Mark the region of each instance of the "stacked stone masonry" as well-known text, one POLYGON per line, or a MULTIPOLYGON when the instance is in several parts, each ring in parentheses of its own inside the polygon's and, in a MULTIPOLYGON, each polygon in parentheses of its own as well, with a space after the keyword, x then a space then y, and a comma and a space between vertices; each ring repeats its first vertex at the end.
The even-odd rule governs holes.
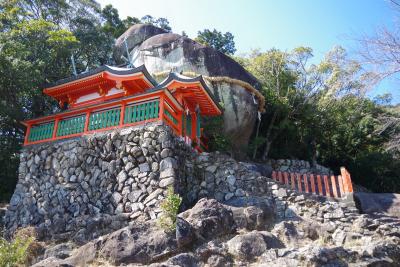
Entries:
POLYGON ((272 159, 267 162, 267 164, 271 166, 273 170, 277 171, 293 173, 306 174, 308 174, 332 175, 333 171, 328 168, 318 164, 314 165, 316 166, 311 166, 311 165, 308 161, 291 159, 280 159, 276 160, 272 159))
MULTIPOLYGON (((8 232, 13 232, 16 228, 31 225, 36 225, 49 237, 64 235, 67 239, 68 233, 75 234, 77 229, 87 228, 87 222, 92 218, 97 218, 96 227, 118 229, 132 219, 144 220, 156 218, 160 214, 159 203, 166 194, 168 185, 173 185, 176 166, 176 161, 173 156, 175 138, 168 127, 163 125, 152 124, 139 128, 130 128, 59 142, 27 147, 21 152, 19 172, 19 180, 5 217, 5 225, 8 232)), ((83 238, 81 233, 77 238, 83 238)), ((104 233, 98 230, 98 234, 104 233)))
POLYGON ((306 213, 318 220, 324 220, 324 216, 331 216, 342 219, 348 214, 356 212, 353 208, 339 203, 330 203, 329 208, 334 213, 327 215, 320 209, 301 209, 300 203, 307 202, 304 195, 295 193, 267 178, 257 164, 238 162, 226 155, 217 152, 199 154, 172 133, 169 127, 161 124, 151 124, 137 128, 130 128, 77 138, 71 140, 26 147, 21 153, 18 183, 5 217, 5 225, 7 232, 12 233, 18 228, 30 225, 36 226, 43 239, 71 239, 79 244, 127 225, 131 221, 145 221, 157 218, 161 212, 159 204, 165 198, 168 186, 172 186, 183 198, 183 210, 192 206, 201 198, 208 197, 235 206, 245 206, 257 202, 273 208, 278 221, 293 217, 297 212, 306 213))

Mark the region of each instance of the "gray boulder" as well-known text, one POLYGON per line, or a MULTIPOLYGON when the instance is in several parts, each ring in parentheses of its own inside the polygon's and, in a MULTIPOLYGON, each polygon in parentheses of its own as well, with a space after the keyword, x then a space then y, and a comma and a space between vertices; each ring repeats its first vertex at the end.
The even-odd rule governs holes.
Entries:
POLYGON ((176 226, 176 239, 179 247, 183 247, 192 243, 194 239, 194 234, 192 226, 186 221, 183 219, 179 217, 177 217, 176 226))
POLYGON ((131 263, 148 264, 167 255, 177 253, 178 248, 175 236, 170 233, 166 233, 156 225, 156 221, 146 223, 127 227, 114 232, 106 237, 106 238, 100 245, 99 255, 106 258, 113 264, 118 265, 131 263))
POLYGON ((117 63, 124 63, 122 58, 123 54, 126 58, 126 54, 125 39, 127 44, 129 52, 135 47, 140 44, 147 39, 152 36, 163 33, 166 33, 167 31, 149 24, 137 24, 132 26, 124 33, 117 39, 114 47, 113 56, 117 63))
MULTIPOLYGON (((135 66, 145 65, 149 72, 154 75, 156 79, 162 80, 164 76, 157 76, 161 73, 168 74, 171 70, 177 72, 187 72, 214 77, 228 77, 232 79, 240 80, 258 88, 259 84, 255 77, 250 74, 239 64, 230 57, 210 47, 205 46, 194 41, 186 37, 172 33, 167 33, 163 30, 153 26, 147 25, 134 25, 129 29, 117 40, 114 53, 115 60, 122 64, 121 57, 125 50, 123 41, 126 37, 128 41, 128 49, 130 52, 132 61, 135 66)), ((222 82, 207 82, 216 101, 224 103, 224 132, 234 140, 235 150, 239 156, 243 154, 247 145, 255 123, 257 115, 258 105, 255 101, 252 94, 242 84, 222 82)))
POLYGON ((362 213, 372 214, 373 212, 384 213, 393 216, 400 217, 400 194, 388 193, 371 193, 357 192, 354 196, 357 205, 361 212, 362 213))
POLYGON ((44 258, 48 258, 52 257, 60 259, 64 259, 69 257, 74 247, 75 246, 71 243, 62 243, 52 247, 46 249, 44 256, 44 258))
POLYGON ((204 198, 199 200, 193 208, 184 212, 179 215, 190 223, 194 229, 197 238, 204 239, 212 239, 222 235, 229 234, 234 232, 236 228, 235 223, 233 217, 232 211, 228 209, 223 205, 214 199, 208 199, 204 198))
POLYGON ((267 249, 278 248, 282 248, 283 246, 282 242, 270 233, 266 232, 253 231, 251 232, 236 236, 227 242, 228 250, 231 254, 238 258, 245 260, 251 260, 263 254, 267 249))

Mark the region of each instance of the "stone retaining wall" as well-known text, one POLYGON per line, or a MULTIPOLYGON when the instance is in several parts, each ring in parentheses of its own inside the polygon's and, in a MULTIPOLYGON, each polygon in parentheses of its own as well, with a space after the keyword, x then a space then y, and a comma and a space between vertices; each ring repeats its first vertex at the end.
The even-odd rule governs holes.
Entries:
MULTIPOLYGON (((267 185, 265 181, 265 177, 262 177, 256 165, 236 161, 227 155, 217 152, 212 153, 203 153, 199 155, 185 153, 185 157, 181 156, 180 166, 184 166, 181 170, 179 182, 182 196, 188 205, 194 204, 199 199, 205 197, 214 198, 221 202, 227 201, 234 197, 256 196, 265 194, 267 189, 267 185)), ((180 150, 181 153, 185 150, 180 150)))
POLYGON ((174 156, 175 143, 180 141, 170 133, 168 126, 154 124, 139 128, 128 128, 105 133, 81 137, 76 139, 27 147, 22 150, 20 158, 19 180, 5 216, 5 224, 7 231, 12 232, 17 228, 35 224, 47 236, 53 236, 70 232, 83 228, 94 218, 101 218, 96 221, 96 225, 109 223, 117 228, 133 219, 144 220, 156 218, 160 212, 159 203, 165 196, 167 187, 174 184, 175 172, 177 165, 174 156))
MULTIPOLYGON (((81 243, 120 228, 132 221, 143 221, 157 218, 161 212, 159 204, 165 198, 168 186, 172 186, 183 198, 183 209, 189 208, 201 198, 206 197, 214 198, 222 202, 243 205, 256 199, 265 199, 269 206, 275 207, 278 220, 290 216, 290 202, 295 200, 290 192, 283 193, 283 189, 273 188, 269 178, 261 175, 258 165, 236 161, 227 155, 216 152, 199 154, 189 147, 179 138, 175 137, 168 126, 157 124, 152 124, 138 128, 129 128, 52 143, 26 147, 21 153, 18 184, 9 205, 4 222, 8 233, 14 232, 16 228, 31 225, 36 226, 43 239, 71 239, 77 243, 81 243), (277 196, 271 198, 271 193, 277 196)), ((296 202, 303 201, 296 198, 296 202)))
POLYGON ((317 164, 313 168, 308 161, 301 160, 281 159, 276 160, 272 159, 267 162, 267 164, 271 166, 273 170, 277 171, 288 172, 304 174, 313 174, 328 175, 332 175, 333 171, 328 168, 321 165, 317 164))

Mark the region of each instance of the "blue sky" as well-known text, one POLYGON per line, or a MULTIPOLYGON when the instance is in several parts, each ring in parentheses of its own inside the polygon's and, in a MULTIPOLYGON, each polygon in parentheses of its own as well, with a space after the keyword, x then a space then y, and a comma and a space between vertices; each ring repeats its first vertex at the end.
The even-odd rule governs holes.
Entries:
MULTIPOLYGON (((391 8, 388 0, 249 0, 204 0, 200 1, 188 0, 147 0, 143 1, 131 0, 99 0, 101 5, 111 4, 117 8, 121 17, 131 16, 140 17, 149 14, 155 17, 164 17, 168 19, 173 31, 177 33, 184 31, 191 37, 196 37, 197 31, 207 28, 211 29, 215 28, 223 32, 230 31, 235 37, 237 54, 245 53, 257 48, 264 50, 274 47, 283 50, 290 50, 298 46, 311 46, 314 50, 315 60, 320 60, 326 52, 336 45, 340 45, 347 49, 350 55, 354 54, 357 49, 357 43, 354 39, 365 34, 371 34, 381 25, 391 26, 394 22, 396 14, 391 8)), ((399 81, 385 80, 370 93, 371 96, 387 92, 393 93, 393 103, 400 103, 399 81)))

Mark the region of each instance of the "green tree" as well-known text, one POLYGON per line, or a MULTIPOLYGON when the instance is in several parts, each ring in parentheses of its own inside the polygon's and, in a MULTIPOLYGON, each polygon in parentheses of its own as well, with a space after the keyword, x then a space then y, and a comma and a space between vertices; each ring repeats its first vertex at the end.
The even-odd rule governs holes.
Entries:
POLYGON ((71 32, 59 28, 56 24, 40 19, 26 19, 20 16, 24 13, 19 7, 11 8, 3 5, 0 13, 2 18, 8 18, 2 21, 0 36, 1 47, 0 52, 0 88, 2 96, 0 103, 0 140, 2 145, 0 149, 0 163, 3 167, 1 171, 0 188, 1 197, 5 198, 9 197, 15 184, 18 161, 18 153, 23 140, 24 128, 19 122, 28 118, 41 116, 54 110, 55 104, 52 100, 43 96, 41 92, 42 85, 60 78, 68 76, 70 72, 69 57, 72 51, 79 43, 75 36, 71 32))
POLYGON ((212 47, 221 52, 229 55, 233 55, 236 51, 234 39, 234 36, 229 32, 223 33, 215 29, 212 31, 208 30, 210 29, 206 29, 202 31, 198 31, 198 35, 194 40, 202 44, 212 47))
POLYGON ((120 18, 118 12, 118 10, 111 5, 109 4, 104 7, 102 11, 102 15, 105 20, 105 22, 103 25, 103 29, 105 33, 110 34, 115 38, 117 38, 122 34, 124 33, 127 28, 126 26, 120 18))
POLYGON ((169 21, 165 18, 159 17, 161 18, 155 18, 150 15, 145 15, 145 16, 141 18, 141 23, 154 25, 155 26, 163 29, 167 31, 167 32, 171 32, 172 29, 171 28, 169 24, 169 21))
POLYGON ((25 130, 20 122, 27 119, 41 116, 58 110, 57 103, 53 100, 43 95, 42 90, 45 84, 70 76, 72 72, 70 58, 71 54, 75 55, 78 71, 82 71, 105 63, 109 61, 113 39, 102 29, 100 7, 96 1, 77 0, 71 1, 40 1, 6 0, 0 3, 0 88, 2 96, 0 103, 0 163, 3 167, 0 171, 0 199, 8 199, 12 193, 16 182, 19 154, 25 130))
POLYGON ((262 90, 267 102, 266 112, 262 115, 259 127, 259 133, 253 138, 252 155, 261 158, 300 158, 325 165, 336 171, 341 166, 346 166, 350 171, 355 182, 377 192, 400 191, 400 180, 398 150, 398 143, 394 136, 400 136, 399 117, 398 110, 384 106, 388 103, 387 96, 376 101, 368 99, 365 95, 374 77, 373 73, 364 72, 358 62, 348 59, 346 52, 342 47, 336 47, 327 53, 325 58, 317 64, 308 64, 312 56, 312 49, 300 46, 289 53, 273 49, 263 53, 256 51, 249 56, 239 60, 262 84, 262 90))

